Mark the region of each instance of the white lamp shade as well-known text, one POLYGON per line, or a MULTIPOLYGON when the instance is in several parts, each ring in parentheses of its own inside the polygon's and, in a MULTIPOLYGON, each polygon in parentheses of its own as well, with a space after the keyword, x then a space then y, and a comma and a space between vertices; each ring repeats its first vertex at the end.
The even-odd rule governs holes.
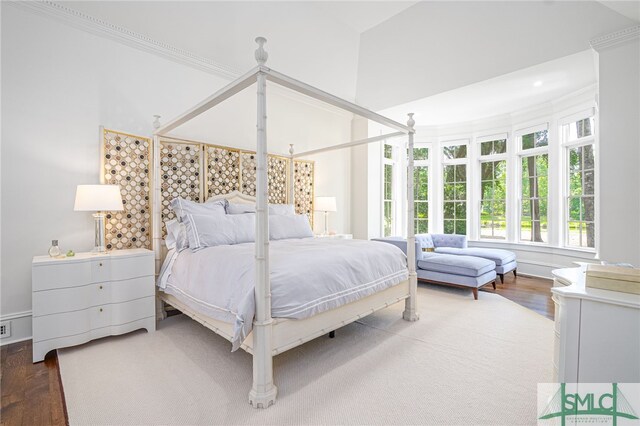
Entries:
POLYGON ((337 212, 336 201, 336 197, 316 197, 315 202, 315 207, 314 205, 316 211, 331 212, 337 212))
POLYGON ((76 211, 119 211, 124 210, 122 202, 122 199, 119 185, 78 185, 77 188, 74 209, 76 211))

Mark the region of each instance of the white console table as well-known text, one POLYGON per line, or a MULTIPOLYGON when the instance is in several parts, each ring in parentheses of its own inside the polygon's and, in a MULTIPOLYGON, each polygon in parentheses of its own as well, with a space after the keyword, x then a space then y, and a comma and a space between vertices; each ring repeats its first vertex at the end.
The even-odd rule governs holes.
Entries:
POLYGON ((640 383, 640 295, 585 287, 585 276, 586 264, 575 268, 558 269, 553 271, 554 286, 551 290, 555 306, 555 329, 554 378, 557 382, 572 383, 640 383))

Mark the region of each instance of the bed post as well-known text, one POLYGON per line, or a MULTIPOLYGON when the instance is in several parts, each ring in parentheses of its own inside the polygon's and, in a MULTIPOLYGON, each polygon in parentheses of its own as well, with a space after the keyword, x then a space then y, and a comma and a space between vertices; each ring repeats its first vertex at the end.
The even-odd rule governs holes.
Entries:
POLYGON ((414 113, 408 113, 409 118, 406 125, 410 128, 408 135, 408 157, 407 198, 408 202, 407 211, 408 220, 407 251, 407 258, 409 273, 409 296, 405 301, 405 309, 403 313, 403 319, 410 321, 415 321, 419 319, 417 311, 417 284, 416 261, 415 239, 414 216, 414 155, 413 151, 414 147, 414 128, 415 122, 413 118, 414 113))
MULTIPOLYGON (((256 227, 255 260, 256 269, 255 298, 256 307, 253 328, 253 384, 249 396, 249 402, 256 408, 266 408, 275 402, 277 389, 273 382, 272 343, 272 330, 269 255, 268 198, 267 153, 266 126, 266 75, 261 69, 257 75, 257 138, 256 159, 256 227)), ((261 36, 255 39, 259 46, 255 53, 255 57, 260 67, 264 65, 268 56, 262 46, 267 40, 261 36)))
POLYGON ((288 200, 288 204, 294 204, 295 207, 294 192, 295 185, 294 178, 294 145, 289 143, 289 152, 290 156, 289 167, 289 177, 288 200))

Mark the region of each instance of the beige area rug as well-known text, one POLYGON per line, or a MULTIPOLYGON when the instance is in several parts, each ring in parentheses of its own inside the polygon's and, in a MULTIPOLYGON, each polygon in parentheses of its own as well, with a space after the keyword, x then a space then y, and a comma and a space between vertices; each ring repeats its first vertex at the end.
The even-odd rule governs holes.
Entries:
POLYGON ((107 338, 78 347, 59 351, 59 360, 70 425, 179 424, 474 424, 536 424, 537 382, 551 382, 553 327, 551 321, 495 294, 480 292, 480 300, 474 301, 469 292, 458 289, 419 285, 420 322, 411 323, 401 320, 402 302, 338 330, 334 339, 322 337, 277 356, 274 361, 275 379, 279 392, 276 404, 265 410, 256 410, 248 404, 248 392, 251 386, 252 357, 244 352, 230 353, 230 343, 182 314, 162 321, 155 333, 138 332, 123 336, 107 338))

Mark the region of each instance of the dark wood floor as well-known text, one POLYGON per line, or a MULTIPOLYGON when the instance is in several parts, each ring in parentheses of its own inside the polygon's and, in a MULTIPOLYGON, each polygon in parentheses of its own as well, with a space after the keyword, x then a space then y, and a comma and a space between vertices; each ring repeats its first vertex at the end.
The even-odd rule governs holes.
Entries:
MULTIPOLYGON (((68 424, 62 386, 59 374, 57 355, 52 351, 43 363, 32 364, 32 348, 31 341, 2 346, 0 352, 0 380, 1 396, 0 425, 20 425, 31 426, 68 424)), ((519 275, 516 279, 512 274, 507 274, 504 285, 498 280, 497 290, 493 290, 490 285, 481 290, 500 294, 506 298, 553 320, 554 308, 550 292, 553 281, 519 275)))

